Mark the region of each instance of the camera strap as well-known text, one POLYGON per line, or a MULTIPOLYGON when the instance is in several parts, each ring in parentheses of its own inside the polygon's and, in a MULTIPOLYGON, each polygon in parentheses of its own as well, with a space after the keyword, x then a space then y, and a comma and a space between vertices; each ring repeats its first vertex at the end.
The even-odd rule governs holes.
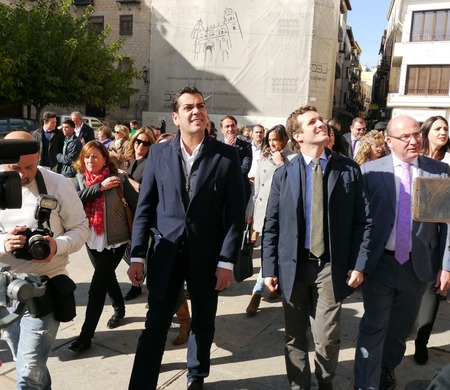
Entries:
POLYGON ((35 178, 37 183, 39 194, 43 194, 46 195, 48 194, 45 182, 42 174, 38 168, 35 178))

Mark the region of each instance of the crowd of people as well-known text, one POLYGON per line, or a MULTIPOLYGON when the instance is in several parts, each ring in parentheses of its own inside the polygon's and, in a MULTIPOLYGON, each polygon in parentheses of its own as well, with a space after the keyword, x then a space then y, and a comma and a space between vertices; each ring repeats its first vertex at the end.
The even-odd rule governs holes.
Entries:
POLYGON ((420 366, 428 361, 427 345, 441 301, 450 286, 450 232, 446 222, 419 222, 411 219, 413 179, 450 177, 450 144, 447 119, 439 116, 429 118, 421 125, 412 117, 403 115, 377 124, 369 132, 364 118, 354 118, 347 133, 336 118, 325 121, 314 106, 302 106, 291 113, 286 122, 267 129, 262 125, 240 126, 236 118, 226 114, 219 122, 224 141, 216 140, 214 124, 208 116, 202 93, 194 87, 186 87, 173 96, 171 117, 179 132, 172 134, 154 125, 142 127, 134 119, 129 125, 101 126, 96 133, 84 123, 80 112, 75 112, 57 128, 56 113, 44 112, 42 127, 32 135, 19 131, 8 134, 10 140, 36 140, 39 152, 22 156, 16 164, 5 164, 4 169, 17 172, 21 178, 23 202, 21 212, 0 209, 0 260, 12 266, 12 272, 32 272, 48 279, 45 298, 39 298, 38 313, 28 313, 2 332, 17 362, 17 388, 51 389, 51 377, 46 365, 60 323, 73 319, 73 283, 67 275, 68 256, 85 245, 93 269, 84 321, 79 336, 69 344, 69 350, 78 355, 90 347, 108 294, 114 311, 106 326, 114 330, 126 315, 126 302, 142 294, 144 280, 150 278, 145 329, 139 338, 128 389, 156 389, 168 331, 175 313, 180 321, 180 332, 173 345, 187 344, 187 389, 201 389, 210 371, 210 351, 213 340, 219 292, 231 287, 245 224, 251 226, 253 246, 262 245, 261 267, 246 310, 248 316, 257 316, 265 290, 269 299, 282 299, 285 324, 285 358, 287 377, 291 389, 310 389, 312 373, 308 356, 308 331, 314 338, 314 370, 319 390, 332 390, 339 354, 342 301, 360 287, 365 302, 355 351, 354 389, 395 389, 395 368, 402 362, 407 338, 417 323, 414 359, 420 366), (28 238, 23 232, 36 225, 36 205, 43 194, 53 195, 58 205, 44 222, 53 233, 44 236, 49 248, 48 257, 25 262, 15 256, 16 250, 28 247, 28 238), (123 258, 129 265, 128 275, 132 285, 124 296, 117 281, 116 268, 123 258), (128 211, 135 215, 131 227, 128 211), (63 300, 67 312, 59 313, 63 300))

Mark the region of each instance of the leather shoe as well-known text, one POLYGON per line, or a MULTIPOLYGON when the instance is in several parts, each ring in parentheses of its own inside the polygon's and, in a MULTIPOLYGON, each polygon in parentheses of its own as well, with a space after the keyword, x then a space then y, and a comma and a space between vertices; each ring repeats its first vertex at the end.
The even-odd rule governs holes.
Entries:
POLYGON ((108 328, 111 329, 117 328, 120 324, 120 320, 124 318, 125 317, 125 313, 124 312, 122 313, 117 313, 113 314, 111 318, 108 320, 107 325, 108 328))
POLYGON ((333 386, 331 382, 327 383, 321 383, 317 384, 319 385, 319 390, 333 390, 333 386))
POLYGON ((396 381, 394 371, 394 369, 390 369, 383 366, 382 370, 380 382, 380 390, 394 390, 396 386, 396 381))
POLYGON ((77 338, 70 344, 68 348, 71 352, 78 353, 82 352, 90 348, 91 344, 91 342, 82 341, 80 338, 77 338))
POLYGON ((190 390, 201 390, 203 388, 203 384, 199 382, 188 382, 187 389, 190 390))
POLYGON ((142 294, 142 287, 140 286, 132 285, 130 289, 126 295, 124 296, 124 300, 128 301, 129 300, 135 299, 138 296, 142 294))
POLYGON ((417 340, 415 340, 415 346, 414 361, 419 365, 423 365, 427 363, 428 359, 428 352, 426 344, 417 340))

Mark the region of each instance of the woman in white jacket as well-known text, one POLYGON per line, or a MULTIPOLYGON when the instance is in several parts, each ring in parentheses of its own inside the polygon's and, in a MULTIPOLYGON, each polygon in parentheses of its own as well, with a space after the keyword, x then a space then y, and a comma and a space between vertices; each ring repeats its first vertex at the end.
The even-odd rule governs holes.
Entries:
MULTIPOLYGON (((261 156, 255 176, 255 183, 253 201, 253 209, 246 215, 251 215, 253 210, 253 227, 254 231, 260 233, 263 227, 265 216, 273 175, 276 169, 281 166, 287 161, 296 156, 296 153, 292 151, 288 143, 289 138, 284 125, 276 125, 269 130, 265 136, 263 142, 261 156)), ((264 280, 260 269, 257 281, 253 289, 251 300, 246 310, 249 315, 253 315, 257 312, 264 289, 264 280)))

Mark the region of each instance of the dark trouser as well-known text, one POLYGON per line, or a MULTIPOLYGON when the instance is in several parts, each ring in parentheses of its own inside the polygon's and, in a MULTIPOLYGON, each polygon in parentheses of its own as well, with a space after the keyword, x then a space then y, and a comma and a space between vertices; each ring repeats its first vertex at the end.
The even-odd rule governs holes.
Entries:
MULTIPOLYGON (((163 300, 149 294, 148 300, 149 308, 144 330, 139 339, 129 385, 129 389, 136 390, 146 389, 151 390, 156 389, 168 331, 170 327, 179 293, 184 281, 184 273, 180 264, 173 274, 165 296, 163 300)), ((187 355, 188 381, 196 381, 201 382, 209 375, 210 365, 210 349, 213 341, 215 329, 215 320, 218 298, 218 292, 213 289, 202 294, 195 292, 189 291, 192 310, 191 332, 189 338, 187 355)), ((176 262, 186 264, 188 260, 185 255, 180 254, 176 262)))
POLYGON ((315 373, 319 383, 330 383, 334 376, 338 359, 340 344, 339 336, 340 332, 340 321, 341 303, 335 303, 331 275, 331 266, 328 262, 321 268, 316 261, 305 260, 298 265, 292 294, 290 302, 283 301, 285 324, 285 359, 288 379, 292 389, 311 389, 311 375, 308 356, 307 334, 309 322, 311 316, 311 328, 315 345, 315 373))
POLYGON ((435 281, 433 281, 428 284, 425 292, 422 298, 421 304, 418 316, 418 324, 416 340, 419 344, 427 345, 438 312, 439 304, 442 298, 439 294, 436 293, 435 281))
POLYGON ((125 313, 125 306, 124 301, 120 287, 116 277, 115 271, 123 256, 127 243, 119 247, 110 250, 106 249, 101 252, 87 248, 89 257, 95 269, 92 279, 89 291, 89 297, 86 312, 85 320, 81 331, 80 338, 84 340, 89 340, 93 337, 105 303, 106 293, 111 299, 112 305, 116 313, 125 313))
POLYGON ((393 369, 400 364, 406 350, 406 340, 414 326, 422 297, 426 284, 420 281, 416 276, 410 260, 401 266, 391 253, 384 252, 373 274, 363 282, 362 288, 365 311, 360 324, 355 356, 355 387, 365 389, 378 389, 382 367, 393 369))

